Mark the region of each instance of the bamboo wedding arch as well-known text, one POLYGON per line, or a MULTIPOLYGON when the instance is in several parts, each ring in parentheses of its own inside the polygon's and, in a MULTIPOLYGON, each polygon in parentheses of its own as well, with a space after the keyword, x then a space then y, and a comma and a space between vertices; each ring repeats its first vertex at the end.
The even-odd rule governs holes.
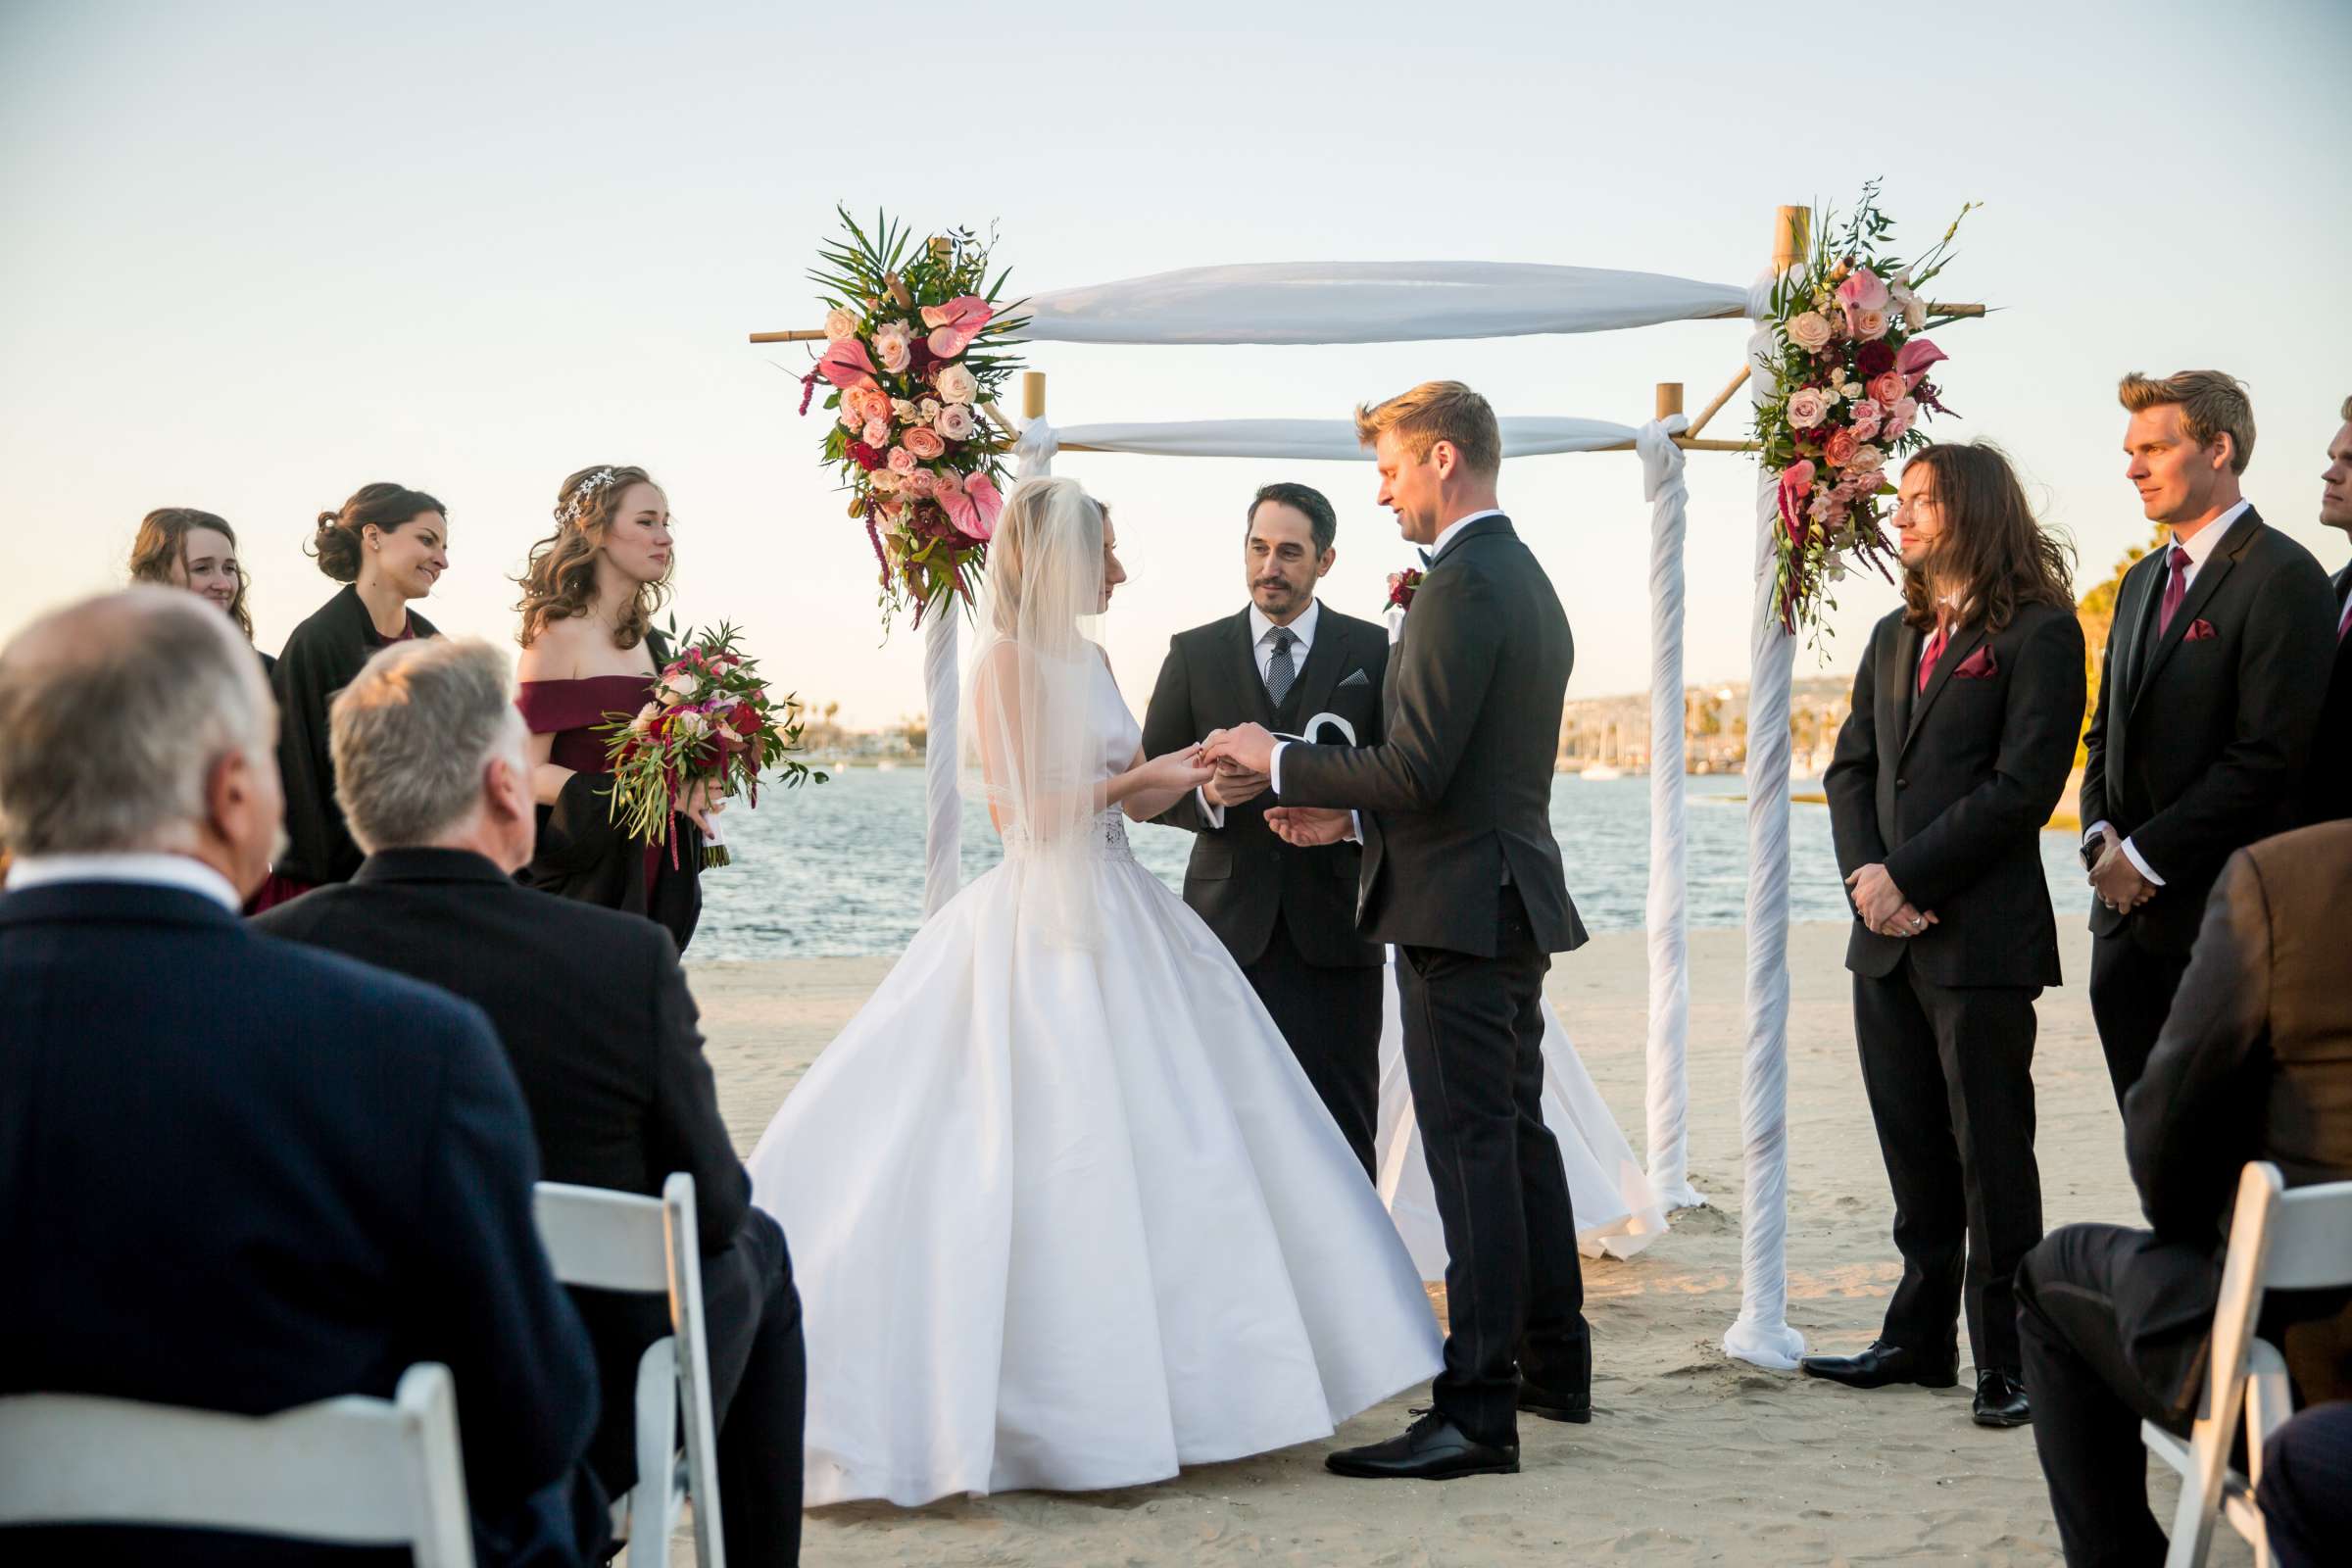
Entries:
MULTIPOLYGON (((1769 314, 1772 283, 1810 255, 1812 210, 1787 205, 1777 210, 1770 270, 1747 288, 1602 270, 1479 263, 1273 265, 1200 269, 1042 295, 1028 301, 1024 340, 1140 344, 1332 344, 1483 338, 1618 329, 1672 320, 1744 318, 1756 322, 1743 366, 1694 418, 1685 416, 1682 383, 1657 383, 1651 419, 1638 427, 1578 418, 1502 418, 1505 458, 1568 452, 1637 452, 1651 512, 1651 835, 1645 913, 1649 981, 1646 1055, 1646 1147, 1650 1184, 1669 1207, 1703 1203, 1689 1178, 1687 1054, 1690 1007, 1683 641, 1685 616, 1686 452, 1755 453, 1756 443, 1701 434, 1744 385, 1761 402, 1778 353, 1769 314)), ((1741 1117, 1744 1173, 1741 1310, 1722 1342, 1733 1357, 1778 1369, 1793 1368, 1804 1341, 1787 1322, 1787 1059, 1790 698, 1796 638, 1783 627, 1776 587, 1775 530, 1780 526, 1773 475, 1758 469, 1746 763, 1748 850, 1741 1117)), ((1048 472, 1058 453, 1361 461, 1350 420, 1223 420, 1054 427, 1048 421, 1044 372, 1024 372, 1020 420, 986 406, 1025 478, 1048 472)), ((957 778, 957 615, 928 617, 924 662, 928 710, 926 918, 956 892, 961 821, 957 778)), ((823 342, 821 328, 751 333, 751 343, 823 342)), ((1982 317, 1983 305, 1931 304, 1939 317, 1982 317)))

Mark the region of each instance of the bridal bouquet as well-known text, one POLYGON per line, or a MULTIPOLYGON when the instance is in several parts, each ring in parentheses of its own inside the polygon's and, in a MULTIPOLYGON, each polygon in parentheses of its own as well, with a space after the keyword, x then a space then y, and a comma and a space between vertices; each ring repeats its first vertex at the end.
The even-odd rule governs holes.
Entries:
MULTIPOLYGON (((771 699, 753 662, 739 654, 735 628, 723 622, 713 633, 689 633, 674 645, 681 651, 658 673, 654 697, 634 715, 611 713, 595 733, 608 735, 607 751, 613 778, 610 811, 634 839, 650 845, 669 844, 672 867, 679 863, 671 823, 691 788, 702 783, 713 799, 745 794, 756 808, 761 769, 779 767, 787 788, 826 779, 787 754, 799 750, 803 729, 796 698, 771 699)), ((714 835, 706 843, 704 864, 707 869, 731 863, 727 849, 714 835)))
POLYGON ((1909 262, 1879 254, 1893 226, 1876 208, 1877 182, 1868 184, 1843 230, 1826 214, 1812 256, 1776 282, 1770 306, 1778 344, 1769 394, 1756 409, 1756 430, 1766 466, 1778 478, 1777 591, 1785 630, 1820 626, 1829 582, 1841 579, 1850 561, 1866 562, 1891 580, 1895 547, 1881 528, 1884 498, 1895 493, 1884 470, 1891 460, 1929 441, 1917 426, 1932 412, 1948 413, 1927 371, 1948 357, 1922 333, 1956 318, 1933 316, 1922 292, 1949 261, 1949 245, 1972 202, 1925 256, 1909 262))
POLYGON ((878 561, 885 628, 894 610, 910 601, 917 625, 929 608, 953 595, 970 603, 1003 504, 1004 441, 988 426, 984 412, 1020 362, 1004 352, 1024 318, 1007 318, 998 303, 1006 272, 988 280, 989 245, 960 229, 910 248, 908 231, 879 217, 871 236, 841 209, 846 237, 821 249, 824 267, 809 275, 825 291, 827 346, 804 381, 803 415, 821 380, 832 388, 823 405, 838 416, 823 440, 823 461, 838 468, 852 494, 850 515, 862 520, 878 561))

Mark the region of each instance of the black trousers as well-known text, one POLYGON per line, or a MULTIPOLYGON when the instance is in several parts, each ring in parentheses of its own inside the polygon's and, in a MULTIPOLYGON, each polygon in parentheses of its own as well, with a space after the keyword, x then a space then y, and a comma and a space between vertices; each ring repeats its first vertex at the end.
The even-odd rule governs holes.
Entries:
POLYGON ((2270 1544, 2279 1568, 2319 1568, 2335 1561, 2352 1536, 2352 1402, 2333 1402, 2298 1413, 2266 1444, 2262 1478, 2257 1488, 2257 1499, 2265 1518, 2270 1544))
POLYGON ((801 1308, 783 1234, 771 1216, 758 1210, 730 1249, 704 1260, 704 1284, 717 1431, 717 1473, 725 1552, 730 1563, 786 1568, 798 1563, 802 1518, 806 1362, 801 1308))
POLYGON ((2031 1069, 2036 1035, 2034 987, 1943 987, 1920 977, 1908 953, 1886 977, 1854 976, 1856 1030, 1862 1073, 1895 1204, 1893 1239, 1905 1268, 1886 1311, 1882 1339, 1942 1365, 1956 1361, 1956 1323, 1964 1305, 1975 1368, 2017 1373, 2020 1363, 2012 1287, 2017 1265, 2042 1235, 2041 1200, 2034 1150, 2035 1104, 2031 1069))
POLYGON ((2132 1084, 2138 1079, 2162 1030, 2188 959, 2156 953, 2142 947, 2127 932, 2093 936, 2088 996, 2119 1107, 2132 1084))
POLYGON ((1370 1179, 1374 1172, 1380 1045, 1385 972, 1382 966, 1327 967, 1310 964, 1298 951, 1278 912, 1265 952, 1243 971, 1370 1179))
POLYGON ((1405 1060, 1448 1258, 1446 1274, 1449 1320, 1444 1366, 1433 1387, 1436 1407, 1477 1441, 1515 1443, 1518 1375, 1554 1392, 1575 1394, 1590 1388, 1591 1353, 1574 1215, 1558 1144, 1542 1119, 1542 984, 1550 957, 1536 942, 1518 895, 1504 888, 1495 957, 1485 958, 1442 949, 1401 947, 1399 972, 1405 1060))

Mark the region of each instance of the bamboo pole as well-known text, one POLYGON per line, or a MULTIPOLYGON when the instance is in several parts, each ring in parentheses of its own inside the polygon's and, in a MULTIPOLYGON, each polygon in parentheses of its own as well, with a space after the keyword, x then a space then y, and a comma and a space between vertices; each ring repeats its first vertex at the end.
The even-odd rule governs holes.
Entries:
POLYGON ((1046 412, 1046 373, 1041 370, 1025 370, 1022 374, 1022 415, 1024 422, 1044 418, 1046 412))
POLYGON ((1722 390, 1690 424, 1686 434, 1693 438, 1697 437, 1706 424, 1728 404, 1731 399, 1745 383, 1751 371, 1744 365, 1722 390))
POLYGON ((1783 205, 1777 208, 1772 264, 1775 274, 1786 271, 1802 261, 1811 253, 1811 212, 1810 207, 1783 205))
POLYGON ((1678 382, 1656 383, 1654 395, 1655 417, 1662 421, 1670 416, 1684 412, 1684 385, 1678 382))

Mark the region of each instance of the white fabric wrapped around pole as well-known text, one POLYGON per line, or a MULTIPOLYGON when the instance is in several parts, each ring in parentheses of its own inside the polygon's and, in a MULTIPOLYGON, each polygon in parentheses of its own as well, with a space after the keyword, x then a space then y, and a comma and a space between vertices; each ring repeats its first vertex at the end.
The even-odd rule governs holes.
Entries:
MULTIPOLYGON (((1373 453, 1359 443, 1352 420, 1232 419, 1145 423, 1121 423, 1072 426, 1050 432, 1052 441, 1102 451, 1170 457, 1370 461, 1373 453)), ((1630 443, 1637 433, 1633 426, 1577 417, 1501 417, 1499 421, 1505 458, 1596 450, 1630 443)))
POLYGON ((1644 494, 1652 506, 1649 580, 1652 641, 1649 767, 1651 806, 1649 871, 1645 910, 1649 988, 1646 1056, 1646 1154, 1648 1179, 1660 1201, 1671 1208, 1700 1205, 1705 1200, 1688 1182, 1688 1036, 1690 1008, 1687 886, 1688 859, 1683 656, 1685 613, 1685 549, 1688 498, 1685 453, 1672 439, 1689 427, 1688 416, 1678 414, 1642 426, 1635 440, 1643 467, 1644 494))
POLYGON ((961 802, 958 784, 959 749, 959 687, 957 620, 963 610, 960 601, 951 596, 932 607, 926 632, 924 662, 927 718, 925 774, 928 809, 924 916, 926 920, 953 899, 959 888, 961 802))
POLYGON ((1326 262, 1221 266, 1188 269, 1034 296, 1021 309, 1030 317, 1020 335, 1034 341, 1134 344, 1344 344, 1483 338, 1629 328, 1675 320, 1751 314, 1750 290, 1655 273, 1539 264, 1477 262, 1326 262))
MULTIPOLYGON (((1787 1324, 1787 1066, 1788 871, 1790 755, 1789 712, 1795 639, 1782 628, 1776 578, 1777 487, 1768 470, 1759 469, 1746 748, 1749 868, 1745 909, 1747 948, 1741 1110, 1744 1174, 1741 1310, 1722 1342, 1728 1355, 1780 1371, 1793 1369, 1805 1347, 1801 1336, 1787 1324)), ((1767 326, 1750 339, 1751 394, 1760 402, 1772 386, 1774 336, 1767 326)))

